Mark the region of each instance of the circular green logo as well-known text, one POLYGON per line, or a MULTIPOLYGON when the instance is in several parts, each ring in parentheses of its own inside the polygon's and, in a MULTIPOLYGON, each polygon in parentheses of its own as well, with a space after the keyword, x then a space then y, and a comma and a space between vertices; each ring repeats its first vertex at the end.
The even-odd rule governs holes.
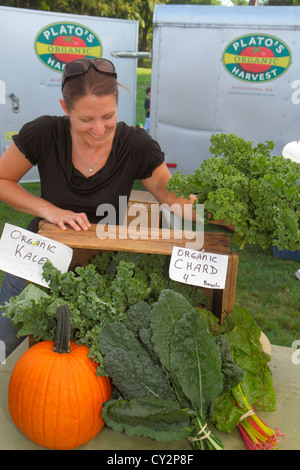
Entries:
POLYGON ((65 22, 51 24, 42 29, 37 35, 34 42, 35 51, 37 56, 45 66, 62 73, 65 64, 75 59, 84 58, 97 58, 102 56, 102 45, 100 40, 93 31, 80 24, 65 22))
POLYGON ((262 34, 248 34, 237 38, 230 42, 226 47, 222 56, 222 62, 226 70, 234 77, 243 81, 250 82, 267 82, 276 79, 285 73, 288 69, 291 63, 291 52, 287 45, 278 38, 270 35, 262 34))

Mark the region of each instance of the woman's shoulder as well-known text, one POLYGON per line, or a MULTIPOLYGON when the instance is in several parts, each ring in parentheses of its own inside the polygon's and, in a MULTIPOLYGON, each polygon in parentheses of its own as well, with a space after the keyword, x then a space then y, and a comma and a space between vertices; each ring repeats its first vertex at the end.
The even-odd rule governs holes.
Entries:
POLYGON ((67 126, 66 119, 63 117, 46 115, 42 115, 23 125, 19 132, 13 136, 13 140, 21 152, 27 155, 35 155, 35 158, 31 160, 32 163, 37 161, 37 155, 47 152, 54 141, 64 142, 65 138, 67 126))
POLYGON ((23 126, 22 130, 38 132, 41 132, 58 129, 64 129, 68 123, 68 120, 63 116, 42 115, 28 122, 23 126))
POLYGON ((40 127, 44 126, 48 128, 49 126, 58 127, 64 127, 69 124, 69 120, 70 119, 65 116, 47 115, 42 115, 31 121, 32 125, 40 126, 40 127))
POLYGON ((123 121, 119 121, 117 125, 117 129, 116 134, 117 139, 124 142, 125 141, 131 141, 132 145, 146 144, 144 143, 149 142, 153 141, 152 137, 142 128, 129 125, 123 121))
POLYGON ((149 157, 151 160, 155 154, 163 158, 163 153, 159 144, 151 135, 142 128, 128 125, 124 122, 119 122, 117 126, 115 144, 115 149, 121 149, 122 153, 126 152, 131 155, 136 155, 141 156, 145 159, 149 157))

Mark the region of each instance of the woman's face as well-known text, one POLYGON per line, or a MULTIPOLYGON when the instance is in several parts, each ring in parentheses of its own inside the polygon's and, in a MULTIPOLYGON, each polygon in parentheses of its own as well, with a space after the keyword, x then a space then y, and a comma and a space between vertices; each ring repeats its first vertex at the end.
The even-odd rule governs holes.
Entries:
POLYGON ((94 148, 101 148, 107 144, 109 140, 112 140, 114 135, 117 123, 117 105, 115 95, 104 95, 102 96, 88 95, 76 101, 71 111, 70 109, 69 111, 62 99, 61 104, 65 112, 71 119, 71 130, 74 137, 77 138, 79 143, 94 148))

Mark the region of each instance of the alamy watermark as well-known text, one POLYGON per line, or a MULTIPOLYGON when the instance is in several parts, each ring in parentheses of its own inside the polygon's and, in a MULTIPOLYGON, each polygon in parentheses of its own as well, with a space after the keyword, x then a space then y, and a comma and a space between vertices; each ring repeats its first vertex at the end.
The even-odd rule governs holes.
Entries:
POLYGON ((300 340, 297 340, 292 343, 292 348, 296 350, 292 352, 292 363, 295 365, 299 365, 300 363, 300 340))
POLYGON ((291 99, 293 104, 297 105, 300 104, 300 80, 294 80, 291 85, 293 89, 295 89, 296 90, 292 93, 292 97, 291 99))
POLYGON ((141 202, 136 202, 127 208, 127 200, 126 196, 119 196, 119 217, 113 204, 102 204, 98 206, 96 215, 103 218, 97 225, 96 232, 99 239, 127 239, 136 240, 141 239, 146 240, 171 239, 185 239, 187 248, 202 249, 204 241, 204 206, 201 204, 183 204, 175 203, 171 205, 155 203, 148 204, 141 202))
POLYGON ((6 346, 4 341, 2 340, 0 340, 0 365, 5 364, 6 362, 6 346))

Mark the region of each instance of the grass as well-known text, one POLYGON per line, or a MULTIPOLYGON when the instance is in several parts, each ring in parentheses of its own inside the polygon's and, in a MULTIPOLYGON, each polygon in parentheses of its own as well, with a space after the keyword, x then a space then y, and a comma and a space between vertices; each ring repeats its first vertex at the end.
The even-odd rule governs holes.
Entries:
MULTIPOLYGON (((231 242, 231 249, 238 252, 239 262, 236 290, 235 304, 246 308, 252 315, 262 330, 273 344, 290 347, 294 341, 300 339, 300 284, 294 274, 299 268, 299 262, 274 258, 272 249, 263 250, 255 245, 248 245, 241 251, 231 242)), ((145 90, 151 83, 151 69, 139 69, 138 74, 137 103, 137 122, 144 122, 145 111, 144 110, 145 90)), ((0 234, 6 222, 22 227, 26 227, 32 217, 18 212, 0 202, 0 234)), ((23 185, 26 189, 36 195, 40 194, 40 183, 29 183, 23 185)), ((210 225, 208 230, 212 231, 217 230, 222 231, 222 229, 210 225)), ((143 189, 140 183, 136 181, 135 189, 143 189)), ((4 273, 0 271, 0 285, 3 278, 4 273)))
POLYGON ((151 69, 145 68, 139 68, 138 71, 137 89, 136 106, 136 124, 140 123, 144 124, 145 120, 145 113, 144 102, 146 98, 146 88, 151 86, 151 69))
POLYGON ((242 251, 231 243, 231 248, 238 252, 239 258, 238 272, 235 304, 246 308, 252 315, 262 330, 266 335, 272 344, 291 347, 293 342, 300 339, 300 317, 299 313, 300 299, 300 287, 299 280, 295 277, 295 273, 299 267, 299 262, 286 260, 274 257, 272 248, 264 250, 254 245, 247 245, 242 251))

